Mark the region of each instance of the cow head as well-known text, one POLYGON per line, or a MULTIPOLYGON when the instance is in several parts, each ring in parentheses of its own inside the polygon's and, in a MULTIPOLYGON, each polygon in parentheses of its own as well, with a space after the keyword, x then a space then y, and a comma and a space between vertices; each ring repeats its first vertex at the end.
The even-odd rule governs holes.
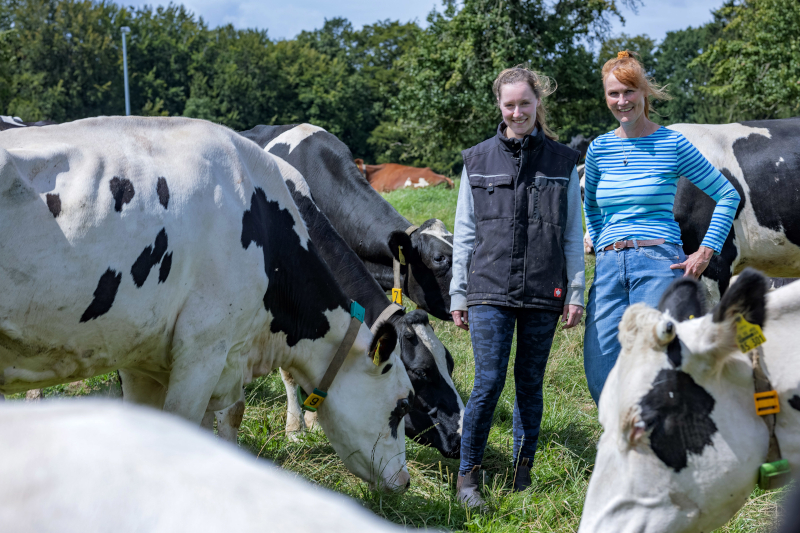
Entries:
POLYGON ((420 310, 415 310, 406 315, 401 323, 403 330, 400 340, 403 363, 416 393, 412 410, 406 417, 406 435, 420 443, 434 447, 440 451, 446 458, 456 458, 460 457, 461 429, 463 420, 464 404, 451 378, 454 364, 451 354, 436 336, 429 322, 427 312, 420 310))
POLYGON ((441 320, 452 320, 449 310, 450 304, 449 289, 452 273, 453 236, 440 219, 430 219, 425 222, 409 237, 405 232, 399 231, 392 232, 389 239, 389 247, 393 255, 398 259, 398 250, 401 245, 407 266, 403 290, 418 306, 441 320))
MULTIPOLYGON (((334 448, 349 470, 376 487, 394 490, 405 489, 411 481, 405 464, 404 416, 409 412, 414 401, 413 389, 401 361, 396 356, 397 333, 393 325, 385 323, 378 328, 374 337, 363 324, 355 342, 331 386, 325 401, 318 411, 318 420, 334 448)), ((307 391, 314 389, 303 370, 292 368, 292 373, 307 391)), ((326 358, 324 365, 314 373, 321 376, 330 359, 326 358)), ((343 320, 349 321, 348 315, 343 320)))
POLYGON ((702 317, 701 285, 691 280, 680 279, 666 291, 658 310, 638 304, 627 309, 618 328, 622 351, 606 383, 599 401, 600 421, 604 429, 588 491, 579 532, 681 533, 710 531, 724 524, 744 502, 754 486, 760 464, 765 460, 768 444, 767 426, 755 413, 753 401, 754 386, 751 363, 735 342, 737 316, 742 316, 751 323, 764 325, 766 278, 748 268, 711 313, 702 317))

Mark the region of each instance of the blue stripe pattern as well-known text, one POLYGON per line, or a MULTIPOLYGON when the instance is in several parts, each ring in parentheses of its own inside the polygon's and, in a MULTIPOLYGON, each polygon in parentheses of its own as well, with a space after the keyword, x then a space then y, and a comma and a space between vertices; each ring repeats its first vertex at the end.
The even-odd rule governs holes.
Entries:
POLYGON ((650 136, 633 139, 620 139, 613 131, 600 136, 591 143, 587 153, 585 169, 585 193, 584 206, 587 230, 597 250, 619 240, 636 239, 644 240, 662 238, 669 242, 682 245, 679 226, 673 216, 673 205, 679 177, 683 175, 714 200, 716 204, 709 227, 701 244, 719 253, 729 232, 741 197, 723 175, 706 160, 703 156, 681 133, 662 127, 650 136), (628 165, 623 165, 626 154, 628 165))

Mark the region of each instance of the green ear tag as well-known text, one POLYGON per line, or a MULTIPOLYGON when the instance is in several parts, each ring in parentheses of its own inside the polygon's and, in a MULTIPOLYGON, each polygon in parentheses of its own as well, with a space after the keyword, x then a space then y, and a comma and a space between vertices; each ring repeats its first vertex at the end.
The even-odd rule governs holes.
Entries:
POLYGON ((372 361, 375 366, 379 366, 380 364, 380 341, 377 342, 375 350, 372 361))
POLYGON ((743 316, 739 315, 736 324, 736 341, 743 354, 754 349, 766 341, 761 328, 759 325, 748 322, 743 316))

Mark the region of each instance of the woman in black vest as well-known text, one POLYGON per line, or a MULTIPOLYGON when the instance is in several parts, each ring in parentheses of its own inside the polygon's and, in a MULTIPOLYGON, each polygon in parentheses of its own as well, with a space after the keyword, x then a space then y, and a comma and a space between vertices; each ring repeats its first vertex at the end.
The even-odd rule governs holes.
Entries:
POLYGON ((542 384, 546 364, 559 316, 568 329, 578 324, 583 310, 584 276, 580 187, 576 167, 579 153, 556 142, 556 137, 547 126, 543 98, 551 93, 549 79, 520 66, 502 71, 492 86, 503 118, 495 136, 463 152, 464 166, 460 187, 455 226, 450 310, 456 326, 470 330, 476 367, 474 386, 465 411, 462 433, 461 460, 457 485, 459 500, 470 506, 484 507, 478 488, 479 471, 495 408, 504 386, 515 324, 517 328, 517 349, 514 369, 516 392, 513 420, 514 491, 525 490, 530 484, 530 470, 536 449, 543 407, 542 384))

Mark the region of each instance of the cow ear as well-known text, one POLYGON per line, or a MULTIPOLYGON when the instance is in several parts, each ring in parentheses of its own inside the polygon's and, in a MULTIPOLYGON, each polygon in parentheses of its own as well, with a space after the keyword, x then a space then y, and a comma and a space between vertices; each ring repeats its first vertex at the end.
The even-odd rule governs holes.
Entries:
POLYGON ((404 262, 410 260, 414 253, 413 245, 410 236, 403 231, 393 231, 390 235, 388 245, 391 253, 395 259, 404 262), (399 255, 399 248, 402 247, 404 259, 402 261, 399 255))
POLYGON ((725 321, 740 314, 750 323, 763 326, 766 314, 766 294, 768 287, 767 278, 753 268, 747 268, 739 276, 737 280, 725 293, 713 311, 713 322, 718 323, 725 321))
POLYGON ((695 317, 699 318, 705 314, 705 303, 703 294, 699 283, 692 279, 683 277, 675 281, 670 285, 662 296, 657 309, 663 313, 668 312, 671 318, 679 322, 695 317))
POLYGON ((394 326, 391 323, 385 322, 378 327, 378 328, 370 345, 370 349, 368 353, 370 360, 378 366, 386 362, 390 357, 396 346, 398 340, 397 333, 394 326))

